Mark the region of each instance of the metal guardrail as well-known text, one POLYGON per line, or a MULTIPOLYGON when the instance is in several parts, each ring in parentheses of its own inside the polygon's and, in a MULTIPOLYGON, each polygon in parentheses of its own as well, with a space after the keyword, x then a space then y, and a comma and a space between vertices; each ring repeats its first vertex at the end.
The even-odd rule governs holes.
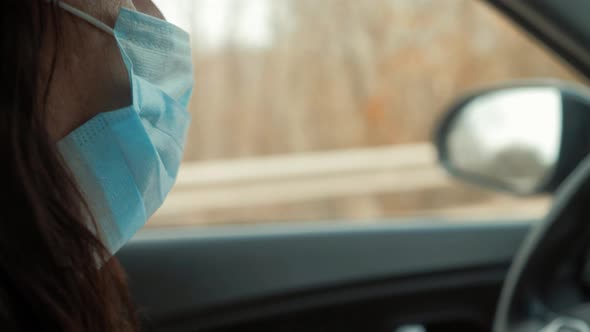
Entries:
MULTIPOLYGON (((366 195, 387 194, 402 194, 437 189, 452 188, 453 182, 437 164, 434 148, 429 143, 387 147, 325 152, 223 161, 187 163, 181 167, 177 183, 164 205, 155 215, 150 225, 157 226, 178 223, 170 220, 190 220, 189 216, 215 210, 226 210, 295 203, 366 195)), ((470 207, 454 206, 446 210, 421 211, 422 215, 453 215, 469 213, 469 209, 477 211, 492 211, 502 209, 501 205, 515 200, 493 202, 470 207)), ((505 207, 510 210, 526 207, 532 212, 544 209, 545 203, 538 200, 533 204, 532 202, 505 207)), ((239 219, 239 211, 233 219, 239 219)))

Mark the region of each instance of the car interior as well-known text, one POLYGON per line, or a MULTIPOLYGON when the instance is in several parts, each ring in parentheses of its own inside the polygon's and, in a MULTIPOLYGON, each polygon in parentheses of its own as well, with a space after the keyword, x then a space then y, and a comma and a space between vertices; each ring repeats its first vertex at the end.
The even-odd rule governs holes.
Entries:
MULTIPOLYGON (((541 219, 498 219, 493 215, 482 221, 418 218, 410 223, 353 224, 325 221, 318 223, 280 223, 254 227, 224 226, 147 229, 141 232, 117 254, 125 270, 146 331, 349 331, 384 332, 505 331, 590 332, 590 284, 588 202, 590 198, 590 159, 586 158, 590 136, 590 90, 583 84, 548 80, 507 82, 456 99, 432 132, 440 164, 456 179, 491 190, 522 196, 544 193, 552 196, 551 211, 541 219), (514 143, 515 151, 504 151, 500 165, 490 166, 484 159, 484 145, 498 137, 514 143)), ((506 17, 564 62, 584 80, 590 79, 590 1, 518 0, 485 0, 486 5, 506 17)))

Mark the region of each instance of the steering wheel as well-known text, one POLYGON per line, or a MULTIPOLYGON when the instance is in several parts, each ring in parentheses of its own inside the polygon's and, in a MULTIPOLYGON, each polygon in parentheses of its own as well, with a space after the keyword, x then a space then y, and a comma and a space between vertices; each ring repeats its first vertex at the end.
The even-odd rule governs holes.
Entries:
POLYGON ((590 332, 590 287, 590 257, 587 252, 590 247, 590 156, 585 158, 557 191, 552 209, 541 223, 534 225, 512 263, 502 289, 494 321, 494 332, 590 332))

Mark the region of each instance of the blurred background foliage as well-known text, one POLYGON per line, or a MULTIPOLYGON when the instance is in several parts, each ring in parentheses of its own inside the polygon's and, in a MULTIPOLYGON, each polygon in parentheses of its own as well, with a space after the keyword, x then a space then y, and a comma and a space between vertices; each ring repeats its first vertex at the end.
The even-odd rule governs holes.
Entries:
MULTIPOLYGON (((428 141, 434 124, 446 105, 466 91, 511 80, 543 77, 573 79, 571 75, 547 53, 505 19, 481 2, 468 0, 235 0, 227 1, 224 35, 212 46, 205 44, 207 29, 199 30, 203 25, 194 25, 196 77, 197 82, 192 108, 194 118, 187 160, 231 158, 428 141), (248 6, 260 7, 257 14, 248 6)), ((192 1, 194 12, 210 3, 192 1)))
MULTIPOLYGON (((576 80, 575 76, 545 50, 507 20, 481 1, 462 0, 158 0, 158 4, 169 18, 190 30, 193 38, 196 87, 190 109, 193 119, 185 161, 190 164, 205 162, 331 151, 341 151, 428 142, 435 124, 448 104, 468 91, 517 79, 548 78, 576 80)), ((189 215, 159 218, 165 224, 250 222, 293 220, 360 219, 429 214, 440 209, 465 204, 480 204, 482 214, 492 217, 498 211, 486 209, 486 203, 500 196, 455 183, 452 187, 410 191, 402 194, 382 192, 356 194, 276 204, 270 203, 243 207, 203 210, 193 209, 189 215)), ((534 208, 534 214, 545 212, 534 208)))

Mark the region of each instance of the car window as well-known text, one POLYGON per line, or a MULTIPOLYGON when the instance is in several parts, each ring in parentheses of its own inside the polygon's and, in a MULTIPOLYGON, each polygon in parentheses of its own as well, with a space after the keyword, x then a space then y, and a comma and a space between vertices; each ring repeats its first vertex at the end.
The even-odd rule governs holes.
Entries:
POLYGON ((434 149, 430 142, 433 128, 445 109, 454 99, 471 90, 517 79, 540 78, 577 79, 560 62, 506 19, 480 1, 393 0, 158 0, 158 4, 169 19, 191 32, 193 42, 196 86, 190 108, 192 124, 184 160, 176 186, 164 205, 150 221, 149 227, 294 222, 411 222, 423 217, 446 221, 465 220, 498 220, 541 217, 547 211, 551 197, 519 198, 483 190, 450 178, 437 163, 434 149))

